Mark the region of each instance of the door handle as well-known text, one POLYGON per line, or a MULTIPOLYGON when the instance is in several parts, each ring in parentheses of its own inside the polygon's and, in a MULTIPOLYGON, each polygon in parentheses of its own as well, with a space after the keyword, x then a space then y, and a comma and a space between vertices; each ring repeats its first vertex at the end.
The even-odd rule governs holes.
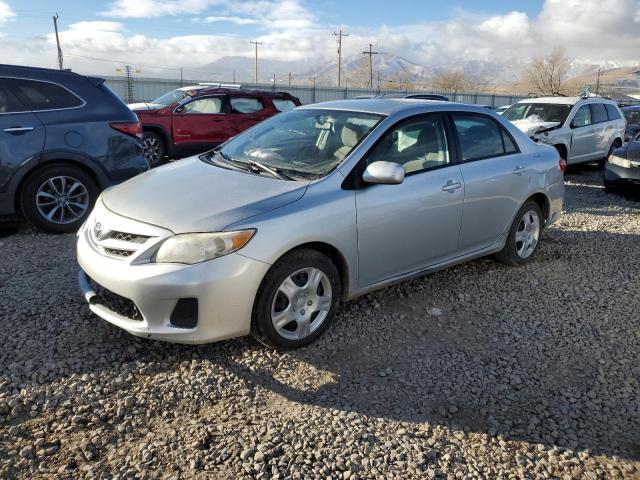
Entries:
POLYGON ((211 121, 214 122, 222 122, 223 120, 224 119, 216 118, 211 118, 211 121))
POLYGON ((521 175, 526 171, 526 167, 520 166, 516 166, 513 171, 513 173, 517 175, 521 175))
POLYGON ((34 130, 34 127, 12 127, 8 128, 5 128, 3 131, 7 133, 15 134, 22 133, 34 130))
POLYGON ((442 187, 442 190, 450 193, 454 193, 457 189, 461 188, 462 186, 460 182, 455 182, 451 180, 449 180, 446 185, 442 187))

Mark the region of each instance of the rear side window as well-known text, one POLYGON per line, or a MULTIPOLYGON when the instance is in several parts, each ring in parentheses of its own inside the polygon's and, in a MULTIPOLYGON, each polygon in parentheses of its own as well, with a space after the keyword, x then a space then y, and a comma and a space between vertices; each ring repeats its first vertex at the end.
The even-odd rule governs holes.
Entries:
POLYGON ((590 105, 592 117, 592 123, 600 123, 608 121, 607 111, 604 104, 592 104, 590 105))
POLYGON ((517 152, 517 148, 508 134, 496 122, 489 118, 475 115, 454 115, 453 120, 458 135, 463 161, 469 161, 498 156, 517 152))
POLYGON ((292 101, 287 99, 277 99, 273 98, 272 101, 275 107, 278 111, 283 112, 292 110, 296 108, 296 104, 292 101))
POLYGON ((0 113, 7 113, 22 112, 26 110, 19 100, 9 91, 0 84, 0 113))
POLYGON ((613 105, 609 104, 605 104, 606 112, 607 110, 607 115, 609 120, 617 120, 621 118, 620 114, 617 108, 613 105))
POLYGON ((80 107, 84 104, 83 100, 66 88, 54 83, 33 80, 21 79, 7 79, 6 81, 9 86, 16 94, 27 102, 31 110, 40 111, 80 107))
POLYGON ((245 113, 243 114, 253 113, 261 110, 265 107, 262 102, 259 98, 247 97, 236 97, 232 96, 230 99, 231 111, 233 113, 245 113))

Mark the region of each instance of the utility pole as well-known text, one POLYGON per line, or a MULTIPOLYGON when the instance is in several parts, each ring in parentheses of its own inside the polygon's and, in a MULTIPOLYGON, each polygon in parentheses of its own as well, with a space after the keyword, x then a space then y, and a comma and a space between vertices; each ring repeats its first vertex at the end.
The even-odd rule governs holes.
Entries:
POLYGON ((273 90, 275 93, 276 89, 276 75, 274 72, 273 77, 273 90))
POLYGON ((369 50, 367 51, 363 51, 362 53, 369 56, 369 60, 370 78, 369 88, 372 89, 373 87, 373 71, 372 56, 379 53, 372 50, 373 45, 369 43, 369 50))
POLYGON ((288 86, 291 87, 292 79, 292 74, 293 73, 289 72, 288 77, 288 86))
POLYGON ((596 94, 596 98, 597 97, 599 93, 600 79, 601 70, 599 67, 597 74, 596 94))
POLYGON ((63 71, 63 56, 60 44, 58 31, 57 22, 59 16, 57 12, 56 15, 52 17, 53 19, 55 33, 57 46, 58 59, 59 69, 63 71))
POLYGON ((237 71, 233 70, 233 75, 232 73, 233 78, 233 82, 235 85, 236 81, 236 72, 237 71))
POLYGON ((255 45, 255 82, 257 85, 258 81, 258 45, 262 45, 264 43, 262 42, 254 41, 250 41, 251 44, 255 45))
POLYGON ((180 87, 183 87, 183 69, 184 68, 180 67, 180 87))
POLYGON ((348 33, 344 33, 340 29, 338 33, 333 32, 333 36, 338 36, 337 43, 338 41, 338 47, 337 51, 338 55, 338 88, 340 88, 341 84, 341 66, 342 44, 342 38, 350 35, 348 33))

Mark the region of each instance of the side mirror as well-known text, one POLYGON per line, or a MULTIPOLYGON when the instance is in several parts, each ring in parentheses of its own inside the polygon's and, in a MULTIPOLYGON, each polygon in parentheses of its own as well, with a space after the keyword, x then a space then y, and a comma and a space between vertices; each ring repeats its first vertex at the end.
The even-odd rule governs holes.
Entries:
POLYGON ((384 161, 376 161, 369 165, 366 169, 362 177, 364 182, 374 184, 400 184, 404 181, 405 173, 404 168, 400 165, 396 163, 384 161))

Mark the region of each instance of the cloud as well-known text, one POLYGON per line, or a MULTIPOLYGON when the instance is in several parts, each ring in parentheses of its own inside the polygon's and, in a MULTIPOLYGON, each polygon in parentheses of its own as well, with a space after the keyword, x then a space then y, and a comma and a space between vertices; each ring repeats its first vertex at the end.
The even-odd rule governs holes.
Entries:
POLYGON ((106 11, 102 12, 103 16, 118 18, 144 18, 168 16, 174 16, 199 13, 210 7, 224 3, 224 0, 115 0, 106 11))
POLYGON ((15 13, 7 3, 3 1, 0 1, 0 26, 2 25, 16 16, 16 14, 15 13))
POLYGON ((231 16, 208 16, 203 19, 204 23, 227 22, 232 23, 238 25, 246 25, 257 24, 260 22, 256 19, 231 16))

